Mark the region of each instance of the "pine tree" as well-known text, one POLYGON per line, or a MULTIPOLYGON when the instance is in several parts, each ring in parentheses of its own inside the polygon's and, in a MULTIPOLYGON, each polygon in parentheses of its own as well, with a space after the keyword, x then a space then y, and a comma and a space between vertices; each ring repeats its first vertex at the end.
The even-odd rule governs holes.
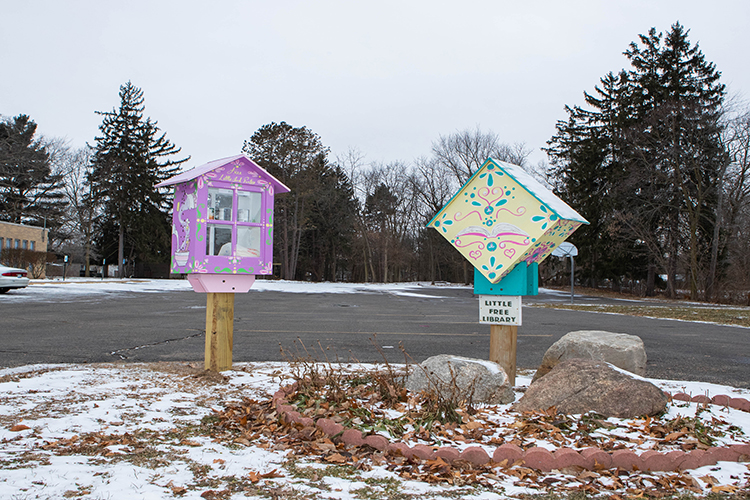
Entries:
POLYGON ((352 244, 356 228, 356 219, 358 206, 353 187, 348 177, 338 165, 331 165, 323 155, 319 155, 309 169, 307 179, 314 188, 308 204, 309 208, 308 224, 302 238, 300 254, 300 266, 312 275, 315 280, 337 281, 340 274, 346 273, 346 266, 351 260, 352 244))
POLYGON ((0 120, 0 220, 17 223, 31 224, 41 226, 45 224, 53 230, 60 225, 60 220, 65 207, 62 175, 53 174, 50 153, 42 140, 35 137, 37 126, 27 115, 19 115, 11 119, 0 120))
POLYGON ((697 44, 693 47, 688 40, 689 31, 677 22, 665 36, 652 28, 647 35, 640 37, 642 47, 633 42, 625 53, 632 65, 631 78, 642 91, 638 94, 641 98, 634 109, 638 114, 639 124, 629 130, 628 138, 637 151, 630 165, 632 176, 639 177, 645 171, 650 178, 656 177, 661 180, 660 190, 654 194, 655 199, 664 201, 660 205, 665 218, 665 235, 667 243, 669 284, 673 287, 676 281, 678 257, 684 247, 688 253, 687 266, 690 278, 691 298, 697 300, 702 260, 705 260, 714 232, 719 175, 729 160, 721 138, 723 128, 721 120, 725 86, 719 82, 721 76, 714 64, 706 61, 697 44))
POLYGON ((95 112, 104 118, 99 128, 101 135, 97 137, 92 160, 92 171, 88 179, 92 202, 101 208, 101 214, 97 226, 97 244, 100 254, 112 263, 116 255, 121 277, 124 276, 125 255, 133 273, 133 262, 167 262, 169 258, 171 227, 168 215, 168 201, 165 191, 153 187, 158 183, 174 175, 179 165, 189 159, 171 160, 172 156, 179 153, 180 149, 173 145, 159 129, 156 122, 144 117, 144 100, 142 90, 129 81, 119 88, 120 107, 109 112, 95 112))
POLYGON ((565 108, 569 116, 568 120, 558 122, 556 135, 549 141, 546 150, 551 160, 552 167, 551 172, 556 192, 575 207, 591 224, 577 230, 570 240, 579 248, 578 264, 580 277, 593 285, 605 279, 618 283, 622 276, 627 275, 632 278, 641 278, 644 271, 640 265, 638 252, 633 252, 632 243, 623 238, 620 229, 621 222, 618 218, 618 199, 616 193, 622 184, 625 153, 622 132, 632 119, 628 117, 630 84, 627 73, 621 72, 617 75, 610 73, 600 79, 600 85, 596 86, 594 94, 584 93, 585 102, 591 107, 590 111, 578 106, 565 108))
POLYGON ((632 68, 615 76, 611 73, 602 78, 595 95, 584 94, 590 109, 565 107, 570 118, 557 124, 557 133, 547 144, 559 191, 594 224, 573 237, 582 244, 580 258, 594 274, 616 280, 626 274, 639 279, 646 268, 650 290, 653 286, 657 266, 668 275, 669 295, 674 295, 678 264, 685 253, 693 298, 697 296, 701 261, 708 259, 714 230, 719 177, 728 159, 721 142, 721 107, 725 92, 714 64, 708 63, 699 48, 690 44, 687 30, 677 22, 666 36, 653 29, 631 44, 625 54, 632 68), (623 263, 632 269, 630 273, 624 272, 623 263), (595 257, 586 254, 592 249, 595 257))
POLYGON ((286 279, 295 279, 300 253, 303 233, 307 230, 309 222, 309 202, 314 193, 313 185, 310 181, 309 170, 321 155, 326 156, 328 151, 323 145, 319 136, 305 127, 295 128, 285 122, 265 124, 253 134, 250 139, 245 141, 242 150, 248 156, 291 189, 289 194, 275 198, 274 203, 275 228, 274 233, 274 254, 281 259, 281 278, 286 279))

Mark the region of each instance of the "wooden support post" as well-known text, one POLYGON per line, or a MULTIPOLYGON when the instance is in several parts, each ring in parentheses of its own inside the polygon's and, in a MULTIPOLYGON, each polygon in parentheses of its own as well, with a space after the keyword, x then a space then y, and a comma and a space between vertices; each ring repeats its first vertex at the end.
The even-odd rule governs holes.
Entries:
POLYGON ((509 326, 492 324, 490 327, 490 360, 499 364, 504 370, 509 378, 511 386, 515 386, 516 370, 517 334, 518 326, 509 326))
POLYGON ((231 369, 232 365, 233 331, 234 293, 207 293, 206 326, 205 355, 205 369, 218 372, 231 369))

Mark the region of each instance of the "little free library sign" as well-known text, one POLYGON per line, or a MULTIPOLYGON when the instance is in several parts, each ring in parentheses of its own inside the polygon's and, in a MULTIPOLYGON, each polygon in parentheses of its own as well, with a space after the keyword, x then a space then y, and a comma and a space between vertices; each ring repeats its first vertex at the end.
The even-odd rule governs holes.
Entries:
POLYGON ((483 295, 479 297, 480 305, 480 324, 499 324, 520 326, 522 323, 522 317, 521 296, 501 296, 483 295))

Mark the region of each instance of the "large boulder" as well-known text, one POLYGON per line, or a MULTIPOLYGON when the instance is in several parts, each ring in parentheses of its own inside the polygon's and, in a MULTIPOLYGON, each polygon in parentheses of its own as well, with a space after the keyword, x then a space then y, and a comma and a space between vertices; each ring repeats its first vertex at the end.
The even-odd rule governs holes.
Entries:
POLYGON ((433 391, 445 399, 455 399, 459 395, 462 399, 470 397, 473 403, 504 404, 513 402, 515 398, 514 393, 507 375, 499 364, 489 361, 449 355, 438 355, 429 358, 418 366, 412 369, 406 383, 406 388, 412 392, 433 391))
POLYGON ((569 332, 552 345, 545 353, 542 362, 533 379, 534 382, 546 374, 558 363, 565 360, 578 358, 606 362, 640 376, 644 376, 646 371, 646 352, 642 341, 639 336, 604 331, 590 330, 569 332))
POLYGON ((546 411, 551 407, 556 407, 558 413, 571 414, 581 414, 593 411, 606 417, 632 418, 658 414, 666 409, 667 398, 661 389, 646 380, 635 377, 606 363, 580 359, 571 359, 557 364, 549 373, 531 384, 523 396, 513 408, 519 411, 546 411))

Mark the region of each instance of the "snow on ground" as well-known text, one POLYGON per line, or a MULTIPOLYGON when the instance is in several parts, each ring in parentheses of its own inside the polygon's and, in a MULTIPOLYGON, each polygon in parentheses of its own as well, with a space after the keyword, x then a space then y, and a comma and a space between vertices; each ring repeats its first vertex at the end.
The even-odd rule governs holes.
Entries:
MULTIPOLYGON (((266 399, 289 380, 287 363, 237 363, 231 371, 210 375, 198 365, 185 363, 143 364, 37 365, 0 370, 0 499, 93 498, 110 499, 129 498, 318 498, 322 499, 397 498, 443 498, 499 499, 523 493, 541 493, 545 491, 519 484, 518 477, 498 473, 485 485, 463 486, 426 483, 402 478, 382 465, 373 465, 370 470, 359 470, 353 467, 316 462, 312 457, 296 457, 289 448, 249 442, 244 446, 211 439, 206 428, 225 403, 247 398, 266 399)), ((724 462, 688 472, 705 494, 718 487, 750 488, 750 470, 747 464, 724 462)), ((750 391, 694 382, 652 381, 671 390, 678 389, 699 394, 731 394, 735 397, 750 397, 750 391)), ((750 414, 716 409, 721 418, 740 428, 745 437, 750 433, 750 414)), ((669 412, 696 412, 690 403, 681 403, 669 412)), ((522 375, 518 383, 527 384, 531 378, 522 375)))
MULTIPOLYGON (((87 296, 118 293, 154 293, 166 291, 193 291, 187 280, 171 279, 123 279, 69 278, 64 281, 59 279, 32 280, 28 288, 12 290, 0 298, 0 303, 39 301, 65 301, 87 296)), ((448 288, 471 288, 466 286, 453 284, 433 285, 421 282, 384 284, 327 282, 319 283, 257 279, 250 291, 273 291, 291 293, 390 293, 406 296, 428 298, 446 298, 433 294, 420 293, 420 290, 448 288)))
MULTIPOLYGON (((176 363, 143 364, 35 365, 0 370, 0 499, 92 498, 101 499, 138 498, 323 498, 344 499, 367 498, 456 498, 497 499, 525 493, 544 493, 499 472, 486 485, 454 486, 407 480, 379 464, 367 470, 317 462, 309 457, 295 457, 290 450, 261 443, 244 446, 212 440, 207 430, 212 418, 230 402, 246 397, 265 399, 289 379, 289 366, 284 363, 237 363, 232 370, 213 377, 203 373, 200 364, 176 363)), ((14 290, 0 297, 0 304, 21 301, 63 301, 105 294, 192 291, 187 280, 106 280, 77 278, 66 280, 34 280, 27 289, 14 290)), ((439 289, 462 285, 430 285, 426 283, 365 284, 300 282, 257 280, 252 290, 297 293, 383 293, 439 298, 439 289)), ((750 488, 750 470, 747 464, 723 462, 687 472, 705 494, 720 486, 750 488)), ((712 395, 723 394, 750 399, 750 390, 693 382, 651 380, 669 392, 712 395)), ((718 416, 740 429, 746 443, 750 432, 750 414, 717 408, 718 416)), ((671 406, 669 415, 696 413, 690 402, 671 406)), ((530 378, 518 377, 519 384, 528 384, 530 378)))

